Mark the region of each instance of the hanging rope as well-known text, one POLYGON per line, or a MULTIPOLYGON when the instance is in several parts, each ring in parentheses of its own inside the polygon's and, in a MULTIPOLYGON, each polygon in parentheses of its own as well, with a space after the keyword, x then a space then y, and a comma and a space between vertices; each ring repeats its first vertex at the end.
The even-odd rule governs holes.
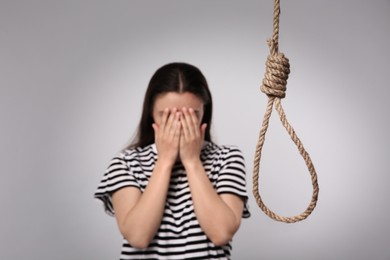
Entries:
POLYGON ((271 218, 275 220, 287 223, 294 223, 305 219, 311 214, 315 207, 318 199, 319 188, 317 180, 317 176, 313 165, 309 155, 304 148, 300 140, 297 136, 293 128, 288 122, 281 103, 281 99, 285 97, 287 81, 290 70, 289 60, 283 55, 285 54, 279 52, 278 40, 279 36, 279 27, 280 5, 279 0, 274 0, 273 34, 272 39, 267 40, 270 50, 270 54, 267 59, 265 76, 260 90, 268 96, 268 103, 260 132, 255 154, 253 178, 253 193, 257 203, 262 210, 271 218), (299 215, 291 217, 283 217, 276 214, 269 209, 263 202, 259 193, 258 184, 261 153, 265 138, 266 133, 274 104, 275 104, 275 108, 279 115, 281 123, 285 128, 298 149, 306 164, 311 176, 313 191, 311 202, 305 211, 299 215))

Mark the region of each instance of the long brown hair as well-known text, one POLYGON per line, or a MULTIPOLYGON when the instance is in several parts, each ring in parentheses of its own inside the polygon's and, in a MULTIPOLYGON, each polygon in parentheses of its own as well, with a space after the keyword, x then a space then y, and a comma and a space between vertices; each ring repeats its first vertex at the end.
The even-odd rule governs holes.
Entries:
POLYGON ((152 116, 154 104, 157 96, 164 93, 171 92, 181 93, 188 92, 194 94, 202 100, 204 104, 204 112, 201 124, 206 122, 207 126, 205 133, 205 141, 211 141, 210 131, 212 115, 212 98, 206 79, 200 70, 195 66, 185 63, 174 62, 164 65, 155 72, 150 81, 144 98, 142 116, 138 128, 136 137, 127 148, 144 147, 153 143, 154 143, 154 132, 152 125, 154 121, 152 116))

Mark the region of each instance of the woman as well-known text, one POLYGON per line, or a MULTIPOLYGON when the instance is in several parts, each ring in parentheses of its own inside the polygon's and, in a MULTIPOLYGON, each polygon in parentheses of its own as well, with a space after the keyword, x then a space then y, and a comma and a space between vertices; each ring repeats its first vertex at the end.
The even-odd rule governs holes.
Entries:
POLYGON ((170 63, 157 70, 151 79, 145 96, 142 115, 137 137, 133 143, 114 157, 99 185, 94 197, 103 201, 106 210, 110 215, 115 215, 119 229, 124 238, 121 259, 230 259, 231 241, 240 224, 242 217, 250 217, 246 204, 247 198, 244 161, 241 151, 233 146, 219 146, 212 142, 210 134, 212 111, 212 98, 205 78, 199 69, 186 63, 170 63))

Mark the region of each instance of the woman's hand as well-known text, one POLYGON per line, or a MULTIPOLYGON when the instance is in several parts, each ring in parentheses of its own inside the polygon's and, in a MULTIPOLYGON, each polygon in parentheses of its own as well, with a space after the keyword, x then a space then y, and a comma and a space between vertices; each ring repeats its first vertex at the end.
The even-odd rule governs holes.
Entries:
POLYGON ((179 154, 179 148, 181 132, 181 126, 180 122, 181 114, 175 107, 171 111, 169 108, 165 108, 161 117, 160 124, 154 123, 152 126, 154 130, 155 134, 155 141, 159 160, 166 162, 168 165, 173 166, 179 154))
POLYGON ((180 144, 179 156, 184 166, 189 163, 195 162, 200 160, 200 154, 203 144, 205 132, 207 125, 203 124, 199 127, 199 120, 196 115, 194 110, 191 108, 187 108, 183 107, 182 110, 182 116, 180 120, 181 125, 180 144))

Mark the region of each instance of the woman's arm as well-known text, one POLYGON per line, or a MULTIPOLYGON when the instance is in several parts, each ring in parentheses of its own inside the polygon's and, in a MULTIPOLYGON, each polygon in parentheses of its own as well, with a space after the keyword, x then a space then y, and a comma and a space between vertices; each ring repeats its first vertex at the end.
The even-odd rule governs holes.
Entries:
POLYGON ((133 187, 127 187, 119 190, 113 194, 112 199, 113 205, 118 226, 121 233, 131 245, 137 248, 146 248, 156 233, 160 225, 164 210, 165 204, 171 173, 171 168, 167 165, 157 162, 149 181, 148 185, 143 193, 137 188, 133 187))
POLYGON ((200 153, 203 143, 206 126, 205 124, 199 127, 198 119, 193 109, 189 109, 183 108, 183 116, 181 121, 182 125, 182 132, 180 140, 180 158, 186 170, 194 206, 195 212, 201 227, 210 240, 216 245, 224 245, 230 241, 240 225, 244 204, 243 200, 239 197, 231 194, 225 194, 219 195, 212 185, 204 169, 200 159, 200 153))
POLYGON ((177 158, 179 149, 180 130, 181 126, 179 122, 180 115, 174 108, 170 113, 169 109, 165 109, 162 116, 160 125, 153 124, 155 135, 155 141, 158 154, 158 158, 148 184, 143 193, 139 189, 132 187, 124 188, 114 193, 112 197, 112 200, 119 229, 122 234, 133 247, 140 248, 146 248, 154 237, 160 225, 163 214, 171 176, 172 168, 177 158))
POLYGON ((244 203, 240 197, 232 194, 223 194, 219 195, 214 188, 209 180, 201 162, 199 161, 192 164, 186 164, 186 169, 191 191, 192 198, 194 205, 195 212, 201 227, 208 237, 215 245, 219 246, 227 244, 232 238, 240 226, 244 203))

